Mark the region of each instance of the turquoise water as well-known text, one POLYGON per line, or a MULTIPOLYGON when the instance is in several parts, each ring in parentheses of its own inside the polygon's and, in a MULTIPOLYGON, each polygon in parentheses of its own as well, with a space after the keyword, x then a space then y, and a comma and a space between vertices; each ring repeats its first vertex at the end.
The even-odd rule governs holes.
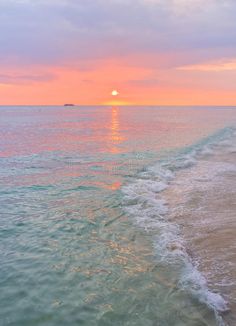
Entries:
MULTIPOLYGON (((7 325, 169 325, 216 325, 222 323, 216 307, 203 300, 187 288, 180 285, 183 269, 183 260, 174 258, 170 261, 162 253, 161 240, 163 235, 156 225, 136 223, 137 211, 129 211, 130 204, 127 200, 127 189, 145 177, 149 167, 166 162, 182 162, 182 155, 195 148, 199 142, 205 143, 230 131, 236 120, 235 108, 127 107, 0 107, 0 253, 1 257, 0 276, 0 325, 7 325)), ((143 214, 147 200, 138 209, 146 219, 148 214, 143 214)), ((172 226, 165 223, 165 229, 172 226)), ((143 190, 139 196, 147 194, 143 190)))

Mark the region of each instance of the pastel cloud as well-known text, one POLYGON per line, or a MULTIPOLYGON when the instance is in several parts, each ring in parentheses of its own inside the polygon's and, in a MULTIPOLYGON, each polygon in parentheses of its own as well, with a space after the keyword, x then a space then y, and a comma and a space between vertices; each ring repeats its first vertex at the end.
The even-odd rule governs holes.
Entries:
POLYGON ((191 71, 206 71, 213 72, 232 71, 236 71, 236 59, 230 59, 232 60, 227 59, 227 60, 222 59, 222 60, 210 62, 206 62, 202 64, 188 65, 181 67, 177 68, 180 70, 191 71))
POLYGON ((12 85, 19 84, 36 83, 41 82, 43 83, 47 81, 53 81, 55 78, 55 76, 51 74, 32 75, 22 74, 0 74, 0 84, 14 84, 12 85))

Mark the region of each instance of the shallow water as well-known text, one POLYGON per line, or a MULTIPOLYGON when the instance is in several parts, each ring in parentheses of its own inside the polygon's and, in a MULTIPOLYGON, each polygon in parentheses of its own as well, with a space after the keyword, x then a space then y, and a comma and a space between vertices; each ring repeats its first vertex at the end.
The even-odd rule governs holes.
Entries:
MULTIPOLYGON (((214 296, 214 290, 221 291, 210 278, 210 286, 195 284, 197 291, 192 291, 192 282, 184 282, 186 268, 203 280, 202 275, 180 248, 178 256, 175 250, 166 248, 174 243, 169 241, 171 237, 182 241, 180 224, 169 222, 171 214, 162 197, 162 190, 172 182, 179 167, 189 167, 195 164, 196 158, 188 152, 218 139, 222 139, 231 133, 236 120, 236 108, 124 107, 75 107, 71 108, 57 107, 0 107, 0 153, 1 157, 0 174, 0 213, 0 253, 1 257, 0 278, 1 287, 0 298, 0 320, 6 325, 105 325, 215 325, 224 323, 218 309, 224 303, 220 293, 214 296), (207 299, 202 299, 202 293, 209 293, 207 299), (220 305, 211 305, 217 301, 220 305)), ((200 252, 196 250, 195 256, 201 257, 200 252)), ((206 264, 202 255, 202 265, 206 264)), ((185 242, 180 244, 185 248, 185 242)))

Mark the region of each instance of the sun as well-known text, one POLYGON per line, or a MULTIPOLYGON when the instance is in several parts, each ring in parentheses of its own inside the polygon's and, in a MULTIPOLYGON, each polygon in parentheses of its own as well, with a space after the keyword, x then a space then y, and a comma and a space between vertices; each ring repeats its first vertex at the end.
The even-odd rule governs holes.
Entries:
POLYGON ((113 96, 118 96, 119 94, 119 92, 117 90, 113 90, 111 94, 113 96))

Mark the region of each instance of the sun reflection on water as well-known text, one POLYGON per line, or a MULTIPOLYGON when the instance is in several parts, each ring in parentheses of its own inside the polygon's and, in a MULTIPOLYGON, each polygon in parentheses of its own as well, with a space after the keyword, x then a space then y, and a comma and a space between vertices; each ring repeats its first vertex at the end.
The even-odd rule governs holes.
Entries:
POLYGON ((120 130, 119 109, 118 107, 117 107, 112 107, 111 114, 111 125, 110 130, 111 128, 111 133, 110 138, 112 146, 110 151, 112 152, 110 153, 116 154, 121 152, 121 150, 119 147, 119 145, 126 139, 121 135, 120 130))

